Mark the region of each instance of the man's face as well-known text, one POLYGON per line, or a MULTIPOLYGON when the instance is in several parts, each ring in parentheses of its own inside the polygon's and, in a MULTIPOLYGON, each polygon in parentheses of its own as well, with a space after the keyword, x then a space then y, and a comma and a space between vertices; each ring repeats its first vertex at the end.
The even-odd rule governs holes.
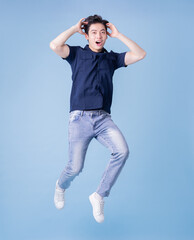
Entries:
POLYGON ((92 51, 97 52, 101 52, 101 50, 102 50, 107 38, 107 33, 104 25, 100 23, 95 23, 90 26, 88 33, 88 35, 86 34, 85 36, 86 38, 89 42, 89 46, 92 51))

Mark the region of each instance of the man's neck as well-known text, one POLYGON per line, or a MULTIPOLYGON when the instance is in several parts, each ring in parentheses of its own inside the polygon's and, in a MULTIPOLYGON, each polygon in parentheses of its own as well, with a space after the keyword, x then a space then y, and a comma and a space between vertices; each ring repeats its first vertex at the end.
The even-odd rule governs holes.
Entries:
POLYGON ((90 50, 97 53, 103 52, 103 49, 105 48, 98 49, 94 49, 89 45, 90 50))

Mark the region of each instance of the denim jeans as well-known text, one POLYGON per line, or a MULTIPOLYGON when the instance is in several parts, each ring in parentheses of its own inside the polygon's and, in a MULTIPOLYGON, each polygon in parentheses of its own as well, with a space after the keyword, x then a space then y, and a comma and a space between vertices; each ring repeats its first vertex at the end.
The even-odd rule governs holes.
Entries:
POLYGON ((68 132, 69 144, 69 158, 68 162, 59 179, 59 186, 64 189, 67 189, 70 185, 72 181, 82 170, 84 166, 84 162, 88 146, 91 140, 95 138, 106 147, 110 149, 111 155, 109 162, 105 170, 100 183, 96 191, 96 192, 103 197, 107 197, 109 194, 112 187, 120 173, 128 157, 129 153, 128 146, 126 142, 124 137, 119 129, 115 124, 111 118, 111 115, 103 110, 94 110, 88 111, 76 110, 71 112, 70 111, 69 122, 69 128, 68 132))

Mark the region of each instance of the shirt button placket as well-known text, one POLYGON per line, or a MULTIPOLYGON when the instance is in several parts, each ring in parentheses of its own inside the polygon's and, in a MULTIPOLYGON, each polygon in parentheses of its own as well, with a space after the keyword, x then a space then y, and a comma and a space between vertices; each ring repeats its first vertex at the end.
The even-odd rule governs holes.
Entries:
POLYGON ((98 83, 98 87, 100 87, 100 84, 99 79, 100 81, 99 72, 99 62, 100 56, 97 55, 96 57, 97 61, 97 77, 98 83))

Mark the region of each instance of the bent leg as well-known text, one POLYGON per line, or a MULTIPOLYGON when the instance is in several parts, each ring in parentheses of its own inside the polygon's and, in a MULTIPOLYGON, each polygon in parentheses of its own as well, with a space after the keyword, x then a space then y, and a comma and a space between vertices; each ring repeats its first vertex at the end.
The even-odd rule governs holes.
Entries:
POLYGON ((106 169, 103 175, 99 186, 98 187, 96 192, 103 197, 107 197, 108 196, 113 185, 116 181, 128 157, 129 153, 129 151, 128 146, 124 137, 119 129, 109 117, 109 120, 104 123, 105 124, 101 126, 101 130, 99 133, 96 137, 97 140, 104 145, 110 149, 111 153, 111 157, 106 169))
POLYGON ((84 162, 88 146, 92 138, 90 127, 86 121, 78 114, 72 113, 71 115, 70 113, 69 130, 69 158, 68 162, 59 179, 59 186, 63 189, 67 189, 76 176, 80 175, 79 174, 82 170, 84 166, 84 162))
POLYGON ((84 162, 87 149, 90 141, 86 140, 88 141, 77 141, 69 144, 69 160, 59 179, 59 186, 64 189, 67 189, 76 176, 80 175, 79 174, 82 170, 84 166, 84 162))

